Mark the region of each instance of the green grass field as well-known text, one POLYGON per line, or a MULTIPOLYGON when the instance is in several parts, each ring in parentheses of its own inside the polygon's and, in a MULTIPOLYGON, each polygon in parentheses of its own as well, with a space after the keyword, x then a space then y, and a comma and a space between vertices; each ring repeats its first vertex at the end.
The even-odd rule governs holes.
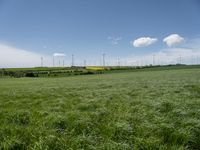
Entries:
POLYGON ((71 149, 75 150, 79 149, 118 150, 135 150, 139 149, 143 150, 148 149, 154 150, 161 149, 177 150, 190 149, 200 149, 200 68, 193 68, 191 69, 179 69, 156 71, 143 71, 107 74, 78 76, 55 78, 0 78, 0 149, 38 149, 42 150, 49 149, 71 149))

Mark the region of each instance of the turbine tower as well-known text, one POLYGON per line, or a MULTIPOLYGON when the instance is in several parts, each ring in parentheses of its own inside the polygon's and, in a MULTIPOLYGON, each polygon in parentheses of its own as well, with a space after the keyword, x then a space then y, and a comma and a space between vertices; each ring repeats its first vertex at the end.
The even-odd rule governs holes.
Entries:
POLYGON ((41 67, 43 67, 43 57, 41 57, 41 67))
POLYGON ((86 67, 86 60, 84 60, 84 67, 86 67))
POLYGON ((105 64, 105 58, 106 54, 104 52, 102 55, 103 62, 103 66, 105 66, 106 62, 105 64))
POLYGON ((120 58, 118 56, 117 62, 119 68, 120 66, 120 58))
POLYGON ((153 54, 153 67, 155 64, 155 54, 153 54))
POLYGON ((54 57, 53 55, 53 68, 55 66, 55 62, 54 57))
POLYGON ((74 55, 72 53, 72 62, 71 66, 74 67, 74 55))

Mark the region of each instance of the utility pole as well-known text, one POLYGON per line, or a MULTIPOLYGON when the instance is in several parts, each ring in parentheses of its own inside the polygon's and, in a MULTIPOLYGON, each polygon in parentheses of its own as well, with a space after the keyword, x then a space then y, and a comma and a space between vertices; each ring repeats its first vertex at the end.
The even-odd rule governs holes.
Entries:
POLYGON ((180 54, 179 58, 180 56, 179 60, 180 58, 180 64, 182 64, 182 59, 180 54))
POLYGON ((155 54, 153 54, 153 67, 155 64, 155 54))
POLYGON ((65 63, 63 59, 63 68, 65 65, 65 63))

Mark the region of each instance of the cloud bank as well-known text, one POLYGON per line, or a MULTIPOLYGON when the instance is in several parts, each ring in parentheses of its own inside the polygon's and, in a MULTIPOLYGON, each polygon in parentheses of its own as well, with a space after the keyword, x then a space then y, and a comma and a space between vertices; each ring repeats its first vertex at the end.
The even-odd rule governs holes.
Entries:
POLYGON ((163 43, 164 42, 170 47, 177 45, 178 45, 184 42, 184 38, 177 34, 172 34, 168 36, 163 39, 163 43))
POLYGON ((151 45, 156 42, 157 42, 157 38, 144 37, 140 37, 142 38, 139 38, 133 41, 133 46, 136 47, 145 47, 151 45))
MULTIPOLYGON (((185 39, 183 45, 180 46, 182 47, 171 47, 165 48, 152 52, 147 52, 144 54, 134 54, 128 57, 122 58, 120 58, 120 64, 122 65, 139 66, 143 66, 153 64, 154 61, 154 65, 161 65, 176 64, 178 63, 191 65, 196 64, 200 64, 200 38, 198 37, 191 39, 186 41, 185 39)), ((116 62, 115 60, 115 64, 116 66, 116 62)))
POLYGON ((164 49, 153 53, 142 55, 134 55, 128 58, 121 59, 123 64, 126 62, 127 65, 136 66, 144 66, 149 65, 154 63, 154 65, 159 65, 178 64, 178 63, 185 64, 199 64, 200 62, 200 49, 198 50, 189 49, 185 48, 167 48, 169 49, 164 49))
POLYGON ((51 58, 48 56, 41 54, 21 49, 6 45, 2 44, 0 44, 0 66, 1 68, 14 67, 33 67, 40 66, 41 64, 41 57, 43 57, 43 63, 44 65, 48 65, 48 61, 49 62, 51 58))

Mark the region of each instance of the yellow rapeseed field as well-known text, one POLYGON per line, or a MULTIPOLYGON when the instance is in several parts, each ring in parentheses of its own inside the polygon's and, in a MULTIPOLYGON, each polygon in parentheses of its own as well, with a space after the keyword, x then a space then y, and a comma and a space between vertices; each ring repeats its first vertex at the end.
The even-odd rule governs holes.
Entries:
POLYGON ((91 67, 86 67, 87 70, 98 71, 102 71, 106 69, 103 67, 97 67, 93 66, 91 67))

